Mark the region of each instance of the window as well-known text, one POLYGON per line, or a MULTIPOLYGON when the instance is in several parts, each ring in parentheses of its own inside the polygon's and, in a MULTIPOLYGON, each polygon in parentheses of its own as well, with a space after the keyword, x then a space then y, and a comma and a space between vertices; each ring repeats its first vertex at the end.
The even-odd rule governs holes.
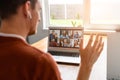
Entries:
POLYGON ((84 26, 85 29, 94 29, 115 30, 120 28, 120 11, 119 9, 120 5, 120 0, 43 0, 45 3, 44 6, 48 6, 45 9, 45 13, 47 17, 45 18, 46 20, 47 26, 43 27, 46 28, 48 28, 50 26, 56 26, 54 27, 61 26, 71 26, 75 27, 80 26, 84 26), (46 2, 44 1, 48 1, 46 2))
POLYGON ((120 5, 120 0, 90 0, 90 5, 89 12, 90 10, 89 15, 89 19, 88 17, 89 21, 88 19, 89 23, 87 24, 91 24, 89 26, 89 28, 96 29, 101 29, 114 30, 119 29, 120 25, 119 27, 120 23, 120 12, 119 7, 120 7, 119 3, 120 5))
POLYGON ((50 18, 49 16, 50 24, 50 25, 55 26, 75 26, 73 27, 80 25, 82 25, 82 21, 83 11, 83 5, 82 7, 83 1, 81 0, 58 0, 60 1, 56 0, 49 0, 49 12, 50 18))
POLYGON ((100 24, 120 24, 120 10, 117 8, 120 8, 120 0, 91 0, 91 10, 90 14, 91 22, 90 20, 91 23, 100 24))
MULTIPOLYGON (((49 11, 48 14, 48 18, 47 18, 49 22, 49 26, 64 26, 64 27, 67 26, 74 26, 72 27, 81 26, 83 23, 83 0, 48 0, 48 5, 49 9, 48 7, 49 11)), ((48 27, 48 26, 46 27, 47 29, 48 27)))

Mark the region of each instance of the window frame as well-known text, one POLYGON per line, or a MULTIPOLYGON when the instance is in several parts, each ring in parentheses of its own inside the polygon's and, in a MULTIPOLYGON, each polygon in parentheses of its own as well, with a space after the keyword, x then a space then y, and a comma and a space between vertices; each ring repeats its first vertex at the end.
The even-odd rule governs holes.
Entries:
POLYGON ((92 0, 84 0, 84 15, 85 13, 84 18, 84 27, 85 25, 84 29, 89 30, 101 30, 112 31, 110 32, 114 31, 118 31, 116 32, 120 31, 120 24, 94 24, 90 22, 90 13, 91 3, 90 5, 91 1, 92 0), (100 27, 99 28, 99 26, 100 26, 100 27))
MULTIPOLYGON (((83 15, 84 13, 83 18, 83 26, 85 30, 103 30, 116 31, 120 31, 120 24, 91 24, 90 21, 90 7, 91 3, 90 5, 91 0, 83 0, 83 15), (98 27, 99 26, 101 27, 98 27)), ((47 30, 50 25, 51 27, 49 19, 50 16, 49 13, 50 13, 49 10, 48 0, 42 0, 42 4, 43 8, 42 13, 42 17, 44 17, 43 20, 43 29, 46 30, 47 30)), ((57 26, 53 26, 52 24, 52 27, 59 27, 57 26)))
POLYGON ((49 11, 48 0, 41 0, 42 10, 42 20, 43 30, 47 30, 49 28, 46 26, 49 26, 49 11))

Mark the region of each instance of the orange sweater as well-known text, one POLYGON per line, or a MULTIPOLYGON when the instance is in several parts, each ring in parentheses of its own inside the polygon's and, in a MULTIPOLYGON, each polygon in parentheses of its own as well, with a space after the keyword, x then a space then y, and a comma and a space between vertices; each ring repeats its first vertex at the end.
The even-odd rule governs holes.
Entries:
POLYGON ((45 53, 31 46, 24 41, 20 39, 16 38, 8 37, 1 37, 0 35, 0 80, 61 80, 60 74, 58 69, 57 66, 56 62, 52 59, 51 55, 45 53))

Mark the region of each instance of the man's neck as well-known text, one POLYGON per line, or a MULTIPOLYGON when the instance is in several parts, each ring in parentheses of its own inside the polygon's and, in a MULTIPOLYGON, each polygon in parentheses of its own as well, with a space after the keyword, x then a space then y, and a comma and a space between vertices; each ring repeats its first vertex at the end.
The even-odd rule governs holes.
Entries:
POLYGON ((25 38, 27 37, 28 32, 25 26, 26 25, 19 23, 22 21, 12 20, 7 21, 9 20, 6 20, 2 21, 1 25, 0 32, 10 34, 14 34, 19 35, 25 38))

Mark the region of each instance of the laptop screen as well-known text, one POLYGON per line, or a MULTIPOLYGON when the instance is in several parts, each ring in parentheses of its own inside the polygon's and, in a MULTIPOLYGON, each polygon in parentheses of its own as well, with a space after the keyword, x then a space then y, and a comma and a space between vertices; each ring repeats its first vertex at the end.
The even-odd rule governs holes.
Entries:
POLYGON ((52 51, 50 50, 55 51, 70 51, 71 50, 72 51, 79 50, 80 39, 82 38, 83 34, 83 28, 77 27, 51 27, 49 28, 49 32, 48 47, 48 51, 52 51))

